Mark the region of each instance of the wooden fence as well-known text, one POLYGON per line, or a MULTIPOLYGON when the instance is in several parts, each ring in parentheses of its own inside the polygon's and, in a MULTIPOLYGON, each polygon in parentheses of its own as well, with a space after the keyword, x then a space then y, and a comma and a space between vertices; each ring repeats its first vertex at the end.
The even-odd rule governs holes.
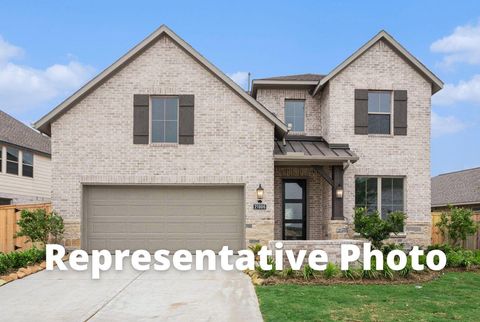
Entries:
POLYGON ((51 203, 43 203, 41 204, 11 205, 9 206, 0 206, 0 251, 5 253, 20 249, 27 249, 31 247, 31 243, 26 242, 27 237, 15 237, 19 227, 18 228, 17 222, 20 218, 21 211, 25 209, 31 210, 40 209, 46 209, 47 213, 51 211, 51 203))
MULTIPOLYGON (((431 238, 432 244, 442 244, 446 242, 440 230, 436 225, 440 220, 442 212, 432 212, 432 234, 431 238)), ((474 235, 468 237, 466 241, 465 248, 470 249, 480 249, 480 227, 474 235)), ((480 224, 480 212, 475 212, 473 216, 474 221, 480 224)))

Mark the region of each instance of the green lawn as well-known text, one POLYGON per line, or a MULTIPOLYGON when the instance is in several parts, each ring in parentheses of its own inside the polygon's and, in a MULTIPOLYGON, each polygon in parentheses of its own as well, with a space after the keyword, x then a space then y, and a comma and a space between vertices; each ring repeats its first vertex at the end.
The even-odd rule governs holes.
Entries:
POLYGON ((480 273, 448 273, 438 280, 422 284, 422 288, 417 288, 413 285, 344 285, 328 286, 306 285, 283 285, 261 286, 256 287, 262 313, 265 321, 409 321, 480 321, 480 273))

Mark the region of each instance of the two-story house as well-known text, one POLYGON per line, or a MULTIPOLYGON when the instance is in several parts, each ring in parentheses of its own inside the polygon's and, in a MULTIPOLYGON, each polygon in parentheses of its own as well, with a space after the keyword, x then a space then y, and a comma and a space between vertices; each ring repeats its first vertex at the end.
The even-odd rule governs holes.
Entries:
POLYGON ((52 137, 53 157, 53 208, 66 219, 66 246, 88 249, 219 249, 226 244, 236 250, 257 242, 265 243, 271 240, 320 240, 353 237, 351 226, 354 206, 378 209, 385 217, 390 211, 401 210, 407 213, 408 219, 402 237, 406 243, 425 245, 430 241, 430 97, 443 86, 442 82, 383 30, 327 75, 298 75, 254 80, 251 94, 246 92, 166 26, 162 26, 100 74, 36 123, 36 128, 52 137))
POLYGON ((0 205, 49 202, 51 198, 51 163, 50 138, 36 131, 4 112, 0 110, 0 205))

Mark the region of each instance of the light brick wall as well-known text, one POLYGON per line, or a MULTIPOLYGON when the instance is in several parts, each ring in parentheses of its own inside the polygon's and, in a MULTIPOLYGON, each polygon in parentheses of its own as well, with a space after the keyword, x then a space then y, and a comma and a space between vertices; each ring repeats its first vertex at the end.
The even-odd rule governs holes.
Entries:
POLYGON ((430 227, 431 223, 430 210, 430 142, 431 84, 425 79, 385 43, 381 40, 330 81, 329 91, 331 107, 328 138, 330 143, 349 143, 351 149, 356 152, 360 159, 346 170, 344 180, 344 209, 347 220, 352 220, 355 200, 354 188, 355 176, 361 175, 382 176, 405 176, 404 186, 406 201, 405 205, 408 218, 406 228, 407 238, 402 242, 422 245, 430 242, 430 227), (377 90, 408 90, 408 135, 402 136, 354 135, 354 92, 355 88, 377 90))
POLYGON ((285 122, 285 100, 290 99, 294 99, 305 100, 305 132, 296 134, 305 134, 322 136, 322 125, 324 124, 322 118, 324 114, 321 111, 321 100, 314 98, 308 93, 308 89, 258 89, 256 99, 262 104, 275 114, 276 114, 279 119, 285 122))
MULTIPOLYGON (((344 180, 344 212, 347 222, 330 221, 325 229, 330 238, 344 238, 354 236, 351 225, 355 198, 355 175, 378 176, 405 176, 406 212, 408 216, 406 228, 407 238, 396 239, 400 243, 423 245, 429 243, 431 231, 430 202, 430 142, 431 84, 425 79, 385 43, 381 40, 330 81, 320 94, 313 98, 306 91, 285 89, 258 89, 257 99, 284 120, 284 99, 306 97, 307 120, 306 118, 306 135, 321 135, 330 143, 347 143, 360 158, 358 162, 352 165, 346 170, 344 180), (391 90, 408 90, 408 136, 354 135, 354 89, 391 90)), ((282 215, 277 200, 275 216, 277 222, 282 215)), ((281 178, 276 178, 276 192, 281 178)), ((324 217, 332 212, 329 206, 324 217)), ((279 237, 276 229, 275 238, 279 237)), ((309 202, 318 203, 314 200, 309 202)))
POLYGON ((273 238, 273 148, 274 126, 270 122, 223 83, 195 61, 169 38, 164 36, 133 61, 81 101, 52 124, 53 178, 53 208, 66 219, 66 245, 79 246, 82 197, 82 184, 108 183, 113 184, 182 184, 203 184, 228 183, 245 185, 246 229, 246 241, 258 241, 265 243, 273 238), (132 140, 133 124, 133 94, 195 94, 195 145, 160 146, 134 145, 132 140), (256 201, 256 189, 261 182, 265 190, 265 202, 268 206, 267 211, 253 211, 253 205, 256 201))

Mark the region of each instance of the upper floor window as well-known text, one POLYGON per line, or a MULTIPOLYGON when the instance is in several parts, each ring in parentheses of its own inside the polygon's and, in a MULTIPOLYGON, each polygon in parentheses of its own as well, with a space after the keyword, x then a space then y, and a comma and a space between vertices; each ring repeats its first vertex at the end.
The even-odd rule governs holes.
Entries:
POLYGON ((178 143, 178 128, 179 119, 178 121, 179 111, 179 100, 175 97, 151 97, 151 143, 178 143))
POLYGON ((296 132, 303 132, 305 129, 305 100, 285 100, 285 122, 287 125, 291 125, 291 131, 296 132))
POLYGON ((19 150, 11 147, 7 147, 6 152, 7 150, 7 161, 6 172, 9 174, 13 174, 18 175, 19 168, 18 164, 19 156, 19 150))
POLYGON ((33 154, 29 152, 25 151, 23 151, 22 156, 22 175, 28 177, 33 177, 33 154))
POLYGON ((379 210, 382 218, 385 219, 389 213, 396 211, 404 211, 404 178, 392 177, 357 177, 355 180, 355 207, 365 207, 369 213, 379 210))
POLYGON ((392 97, 391 92, 387 91, 368 91, 368 134, 391 134, 392 106, 392 97))

